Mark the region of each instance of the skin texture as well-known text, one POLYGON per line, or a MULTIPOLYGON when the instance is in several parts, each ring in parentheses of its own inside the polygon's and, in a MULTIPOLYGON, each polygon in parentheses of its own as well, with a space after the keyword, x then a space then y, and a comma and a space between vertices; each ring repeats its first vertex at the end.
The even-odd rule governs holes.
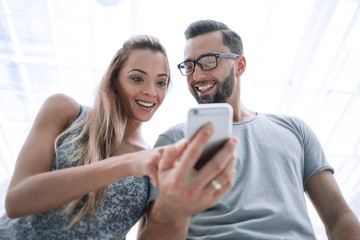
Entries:
MULTIPOLYGON (((228 163, 224 163, 223 170, 214 178, 210 171, 205 172, 211 168, 220 169, 220 166, 216 155, 205 168, 195 173, 188 170, 187 166, 178 166, 179 173, 170 178, 166 184, 160 185, 161 189, 158 198, 150 207, 147 222, 143 218, 139 228, 138 239, 185 239, 188 226, 191 216, 204 210, 212 205, 222 195, 231 187, 230 174, 225 172, 233 165, 231 158, 228 163), (215 190, 202 187, 210 184, 212 179, 216 179, 223 186, 229 186, 214 194, 212 200, 208 193, 215 190)), ((325 226, 329 239, 360 239, 360 226, 358 220, 345 201, 333 176, 329 171, 323 171, 312 176, 306 183, 305 190, 315 207, 325 226)), ((242 104, 240 96, 240 78, 246 68, 246 60, 243 55, 235 59, 218 59, 218 67, 209 71, 204 71, 196 64, 194 73, 186 78, 190 92, 198 102, 213 102, 218 94, 223 92, 224 82, 235 81, 233 85, 229 85, 232 93, 228 96, 223 94, 225 101, 231 105, 234 111, 233 122, 237 123, 249 121, 256 116, 256 112, 249 110, 242 104), (200 91, 199 87, 206 87, 206 91, 200 91)), ((214 53, 224 53, 231 52, 229 48, 222 43, 222 36, 220 32, 212 32, 191 38, 186 43, 184 54, 184 60, 195 60, 204 55, 214 53)), ((226 159, 233 153, 224 151, 222 157, 226 159)), ((200 138, 204 137, 203 142, 196 147, 201 148, 206 140, 206 136, 197 136, 200 138)), ((182 161, 192 161, 185 157, 189 156, 184 153, 182 161)), ((197 149, 193 149, 193 157, 198 156, 197 149)), ((164 167, 159 169, 161 175, 166 173, 162 173, 161 169, 168 169, 164 167)), ((164 151, 165 154, 177 154, 164 151)), ((232 148, 228 144, 225 148, 232 148)), ((192 147, 190 142, 188 149, 192 147)))

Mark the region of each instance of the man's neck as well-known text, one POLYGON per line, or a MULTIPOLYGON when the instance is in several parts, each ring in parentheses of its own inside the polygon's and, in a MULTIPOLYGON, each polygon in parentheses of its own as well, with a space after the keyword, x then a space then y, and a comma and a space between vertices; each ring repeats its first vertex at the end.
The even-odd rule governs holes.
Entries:
POLYGON ((234 114, 233 112, 233 123, 240 123, 249 121, 253 119, 257 116, 257 112, 249 110, 240 102, 239 105, 235 106, 231 106, 233 107, 234 114))

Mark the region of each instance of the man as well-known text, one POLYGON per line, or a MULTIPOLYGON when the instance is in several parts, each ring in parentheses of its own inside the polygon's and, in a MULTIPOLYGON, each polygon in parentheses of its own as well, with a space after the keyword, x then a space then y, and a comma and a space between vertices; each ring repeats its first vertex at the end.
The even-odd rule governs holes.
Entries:
MULTIPOLYGON (((242 104, 240 96, 240 78, 246 68, 246 60, 243 54, 241 37, 222 23, 210 20, 193 22, 184 33, 187 41, 184 53, 185 61, 178 66, 182 74, 186 76, 190 92, 199 103, 227 102, 233 107, 233 135, 238 137, 236 173, 232 188, 228 191, 211 207, 201 199, 191 202, 193 196, 207 191, 189 185, 192 191, 187 191, 185 186, 181 186, 179 195, 175 194, 180 180, 189 179, 188 172, 176 179, 160 180, 158 197, 154 187, 146 221, 140 230, 141 239, 246 239, 316 239, 307 211, 304 192, 309 196, 324 224, 329 239, 360 239, 360 223, 345 201, 332 175, 333 170, 328 163, 318 140, 312 131, 303 121, 294 117, 257 113, 248 109, 242 104), (207 208, 199 212, 201 204, 207 208)), ((184 124, 172 128, 159 136, 156 146, 166 145, 182 139, 184 124)), ((214 179, 222 186, 232 181, 225 181, 222 176, 214 179)), ((170 174, 159 169, 159 175, 165 176, 170 174)), ((179 172, 181 167, 174 166, 179 172)))

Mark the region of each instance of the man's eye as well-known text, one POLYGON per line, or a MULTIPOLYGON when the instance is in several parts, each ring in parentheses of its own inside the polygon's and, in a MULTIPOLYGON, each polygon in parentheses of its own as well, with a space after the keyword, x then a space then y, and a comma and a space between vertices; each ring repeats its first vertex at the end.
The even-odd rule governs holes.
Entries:
POLYGON ((216 62, 216 57, 215 57, 211 55, 209 56, 205 56, 199 59, 199 61, 203 64, 212 64, 216 62))
POLYGON ((193 68, 193 65, 191 64, 187 65, 185 65, 184 68, 186 72, 192 72, 193 68))
POLYGON ((188 63, 184 63, 183 68, 187 69, 186 70, 194 68, 193 67, 193 63, 191 62, 186 62, 188 63))

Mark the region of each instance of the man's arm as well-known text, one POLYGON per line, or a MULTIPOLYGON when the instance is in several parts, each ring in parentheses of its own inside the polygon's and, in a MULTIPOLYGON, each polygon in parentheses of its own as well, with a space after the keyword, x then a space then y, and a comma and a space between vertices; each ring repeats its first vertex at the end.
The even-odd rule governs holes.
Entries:
POLYGON ((172 214, 161 211, 161 207, 154 210, 154 205, 157 201, 150 203, 149 209, 147 214, 148 218, 144 217, 141 220, 138 227, 138 239, 142 240, 161 239, 170 239, 174 240, 179 239, 183 240, 187 238, 186 237, 190 219, 190 217, 182 219, 174 217, 170 217, 167 215, 172 214))
POLYGON ((179 239, 184 240, 186 236, 191 216, 203 211, 215 204, 232 186, 235 174, 235 169, 236 159, 235 150, 237 142, 237 138, 230 138, 222 149, 204 166, 198 171, 194 169, 194 165, 204 149, 206 143, 210 138, 213 132, 213 126, 207 126, 200 130, 200 131, 190 143, 178 142, 177 144, 166 146, 162 158, 159 163, 158 178, 159 182, 158 186, 160 191, 156 200, 151 204, 147 214, 146 220, 139 225, 138 238, 142 240, 151 239, 170 239, 174 240, 179 239), (221 189, 217 189, 211 184, 214 179, 221 184, 221 189))
POLYGON ((343 197, 339 188, 333 176, 330 171, 325 170, 313 175, 306 184, 306 191, 314 205, 325 227, 328 238, 333 240, 336 239, 360 240, 360 224, 357 218, 348 205, 343 197))

